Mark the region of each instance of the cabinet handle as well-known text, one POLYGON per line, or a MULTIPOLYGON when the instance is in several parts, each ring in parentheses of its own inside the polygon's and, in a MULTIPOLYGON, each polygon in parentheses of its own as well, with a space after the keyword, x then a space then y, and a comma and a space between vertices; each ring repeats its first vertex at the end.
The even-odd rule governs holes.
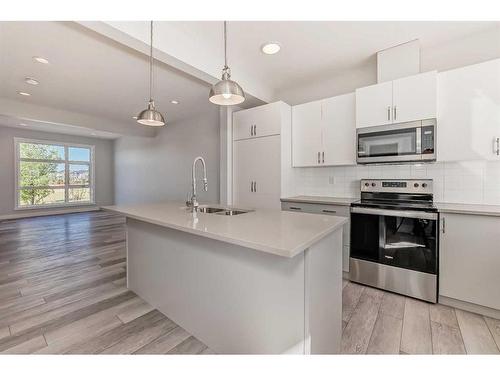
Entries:
POLYGON ((499 156, 500 156, 500 137, 496 137, 496 141, 495 139, 496 145, 496 155, 499 156))
POLYGON ((389 105, 387 108, 387 120, 390 121, 391 119, 391 108, 389 105))
POLYGON ((289 209, 292 210, 300 210, 303 208, 292 206, 290 206, 289 209))
POLYGON ((324 156, 325 154, 323 150, 322 155, 322 162, 324 165, 324 156))
POLYGON ((253 192, 253 181, 251 181, 251 192, 253 192))
POLYGON ((256 125, 254 125, 254 136, 258 135, 257 134, 256 129, 256 125))
POLYGON ((254 181, 254 192, 258 192, 257 191, 256 185, 257 187, 256 182, 257 181, 254 181))
POLYGON ((326 209, 322 210, 322 212, 327 213, 336 213, 336 211, 335 210, 331 210, 326 209))
POLYGON ((445 219, 443 216, 442 221, 442 232, 444 235, 445 231, 445 219))
POLYGON ((397 116, 397 108, 398 107, 394 106, 393 111, 393 120, 396 120, 397 116))
POLYGON ((253 125, 251 125, 250 132, 251 136, 253 136, 253 125))
POLYGON ((320 152, 318 152, 317 155, 317 161, 319 165, 320 163, 320 152))

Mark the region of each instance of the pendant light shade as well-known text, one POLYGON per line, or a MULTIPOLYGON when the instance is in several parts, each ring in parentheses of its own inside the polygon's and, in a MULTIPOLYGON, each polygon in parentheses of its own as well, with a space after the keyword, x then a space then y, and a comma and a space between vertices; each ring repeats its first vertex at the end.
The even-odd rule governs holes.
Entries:
POLYGON ((153 85, 153 21, 151 21, 150 26, 150 64, 150 69, 149 80, 150 78, 149 87, 150 97, 147 108, 139 113, 137 117, 137 122, 143 125, 152 126, 165 126, 165 121, 163 115, 158 111, 155 108, 154 100, 152 99, 153 85))
POLYGON ((209 95, 209 101, 217 105, 228 106, 242 103, 245 99, 245 95, 243 90, 239 84, 231 79, 230 69, 227 64, 227 44, 226 21, 224 21, 224 52, 225 64, 222 71, 222 76, 220 81, 212 86, 209 95))

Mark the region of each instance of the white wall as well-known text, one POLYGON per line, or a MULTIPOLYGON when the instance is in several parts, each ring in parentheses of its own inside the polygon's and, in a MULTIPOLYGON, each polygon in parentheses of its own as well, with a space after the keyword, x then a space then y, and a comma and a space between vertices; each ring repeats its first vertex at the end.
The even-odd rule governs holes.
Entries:
MULTIPOLYGON (((421 72, 434 70, 443 71, 486 61, 500 57, 500 26, 455 41, 431 46, 421 49, 421 72)), ((276 100, 283 100, 289 104, 294 105, 352 92, 357 88, 377 83, 377 65, 376 56, 373 55, 360 65, 329 75, 322 75, 321 79, 315 79, 307 84, 300 83, 285 90, 278 90, 276 94, 276 100)))
MULTIPOLYGON (((207 102, 207 107, 203 114, 171 124, 167 123, 165 127, 158 130, 157 136, 153 138, 123 137, 115 141, 115 198, 116 204, 126 204, 171 201, 185 202, 187 193, 191 190, 191 169, 194 158, 200 156, 205 158, 207 165, 208 193, 203 192, 202 184, 198 183, 198 193, 199 201, 217 203, 219 198, 219 108, 207 102)), ((201 166, 197 165, 197 175, 200 179, 202 175, 201 166)))
MULTIPOLYGON (((52 141, 65 142, 93 145, 95 146, 95 191, 96 205, 108 205, 113 203, 114 199, 113 156, 113 141, 108 140, 44 132, 13 128, 0 126, 0 216, 4 216, 20 214, 20 212, 14 210, 15 204, 15 149, 14 138, 18 137, 52 141)), ((60 206, 59 208, 35 210, 24 210, 21 214, 26 214, 38 212, 47 212, 51 210, 61 210, 60 206)), ((66 210, 73 210, 69 208, 66 210)))
POLYGON ((470 161, 466 162, 447 162, 416 165, 390 165, 305 168, 293 168, 293 183, 294 190, 292 195, 323 195, 341 197, 359 197, 360 184, 359 180, 365 178, 429 178, 434 180, 434 187, 435 201, 442 202, 479 204, 495 204, 500 205, 500 161, 470 161))

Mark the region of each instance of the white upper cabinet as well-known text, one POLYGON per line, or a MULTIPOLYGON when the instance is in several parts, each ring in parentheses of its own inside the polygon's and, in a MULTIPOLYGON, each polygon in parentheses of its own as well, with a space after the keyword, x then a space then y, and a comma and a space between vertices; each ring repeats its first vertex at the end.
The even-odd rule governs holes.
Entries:
POLYGON ((292 110, 292 158, 294 167, 327 166, 356 164, 355 137, 355 97, 352 93, 327 99, 294 106, 292 110))
POLYGON ((325 153, 324 165, 352 165, 356 164, 356 139, 355 116, 355 93, 348 94, 326 99, 322 101, 322 109, 323 149, 325 153))
POLYGON ((322 141, 321 106, 321 101, 316 101, 292 107, 292 160, 294 168, 295 167, 319 166, 321 161, 322 141))
POLYGON ((439 107, 437 130, 437 161, 480 160, 500 160, 500 59, 495 59, 487 62, 439 73, 438 78, 438 99, 439 107))
POLYGON ((236 112, 233 113, 233 140, 237 140, 258 137, 280 134, 281 128, 281 101, 236 112))
POLYGON ((356 90, 356 127, 359 128, 397 123, 434 118, 437 116, 437 96, 436 92, 437 82, 437 72, 433 71, 386 82, 362 88, 356 90))
POLYGON ((434 71, 426 73, 420 74, 399 79, 393 81, 393 113, 392 115, 393 123, 406 122, 425 119, 436 118, 437 114, 437 72, 434 71))
POLYGON ((388 81, 383 83, 366 87, 360 88, 356 90, 356 127, 359 128, 368 127, 376 125, 384 125, 392 123, 392 111, 393 89, 392 81, 388 81))

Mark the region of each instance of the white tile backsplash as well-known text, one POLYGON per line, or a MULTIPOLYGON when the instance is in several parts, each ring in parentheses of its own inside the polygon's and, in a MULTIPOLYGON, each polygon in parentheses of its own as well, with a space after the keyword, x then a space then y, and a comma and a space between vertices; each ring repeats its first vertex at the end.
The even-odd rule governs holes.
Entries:
POLYGON ((500 204, 500 161, 470 161, 466 162, 450 162, 409 165, 384 165, 307 168, 294 168, 292 173, 293 189, 295 195, 322 195, 342 197, 359 197, 359 180, 365 178, 426 178, 433 179, 434 187, 434 200, 440 202, 482 204, 500 204))

